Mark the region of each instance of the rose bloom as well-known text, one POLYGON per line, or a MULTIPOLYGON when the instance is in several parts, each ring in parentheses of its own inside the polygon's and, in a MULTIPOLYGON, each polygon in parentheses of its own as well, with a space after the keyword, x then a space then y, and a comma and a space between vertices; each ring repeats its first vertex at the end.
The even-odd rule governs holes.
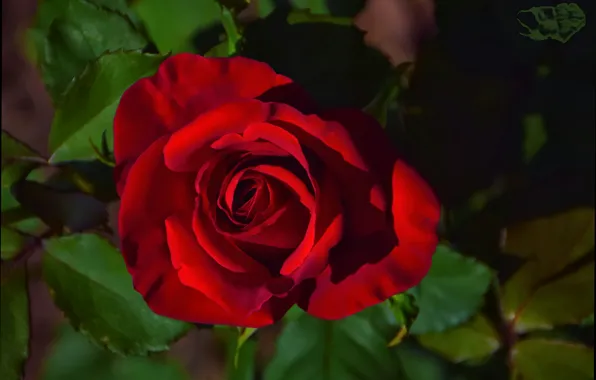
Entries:
POLYGON ((116 113, 114 127, 115 175, 121 202, 119 225, 121 248, 135 288, 156 314, 196 323, 259 327, 278 321, 294 303, 315 317, 326 319, 344 318, 418 284, 428 271, 437 242, 436 231, 440 206, 424 181, 398 157, 377 121, 357 110, 320 110, 300 87, 265 64, 245 58, 205 58, 199 55, 181 54, 166 59, 154 76, 139 80, 124 93, 116 113))

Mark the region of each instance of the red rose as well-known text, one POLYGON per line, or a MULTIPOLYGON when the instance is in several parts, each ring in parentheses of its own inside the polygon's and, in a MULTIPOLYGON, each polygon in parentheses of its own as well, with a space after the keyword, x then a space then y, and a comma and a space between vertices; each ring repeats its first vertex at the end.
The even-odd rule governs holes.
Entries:
POLYGON ((244 58, 214 59, 182 53, 167 59, 153 77, 140 80, 124 93, 115 117, 116 178, 121 199, 119 226, 123 253, 135 287, 155 313, 190 322, 258 327, 277 321, 295 303, 314 316, 331 320, 348 316, 416 285, 428 271, 437 241, 435 232, 440 210, 432 192, 416 173, 399 160, 378 123, 357 110, 318 111, 299 87, 264 64, 244 58))

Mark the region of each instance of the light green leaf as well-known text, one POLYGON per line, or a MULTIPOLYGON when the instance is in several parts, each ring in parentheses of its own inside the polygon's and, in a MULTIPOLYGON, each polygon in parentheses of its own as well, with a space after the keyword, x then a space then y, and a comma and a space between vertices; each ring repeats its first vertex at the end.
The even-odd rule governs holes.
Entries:
POLYGON ((520 306, 526 302, 543 282, 560 272, 570 264, 582 258, 594 247, 594 209, 582 208, 561 213, 548 217, 521 223, 507 228, 503 251, 528 260, 504 285, 501 292, 501 302, 505 318, 510 321, 514 319, 520 306))
POLYGON ((488 319, 483 314, 478 314, 468 322, 460 326, 448 330, 441 333, 434 333, 419 335, 418 339, 421 345, 430 350, 438 353, 452 362, 457 363, 480 360, 489 356, 502 346, 497 332, 488 319))
MULTIPOLYGON (((513 317, 515 331, 521 333, 538 329, 549 329, 557 325, 574 324, 579 324, 594 312, 594 261, 573 273, 539 287, 530 294, 527 299, 523 300, 515 311, 513 317)), ((521 284, 514 276, 506 288, 508 292, 515 292, 514 284, 521 284)), ((532 277, 531 273, 520 270, 519 276, 532 277)), ((511 309, 513 305, 505 304, 507 311, 511 309)))
POLYGON ((544 145, 547 140, 547 134, 542 115, 538 114, 530 114, 525 116, 523 120, 524 134, 524 162, 530 162, 532 159, 544 145))
POLYGON ((75 77, 80 74, 87 64, 107 52, 119 50, 135 50, 144 48, 147 44, 146 40, 127 17, 118 12, 96 5, 89 1, 83 0, 70 0, 66 3, 62 0, 45 0, 54 13, 50 16, 43 15, 39 17, 52 20, 43 39, 39 41, 39 60, 45 84, 56 103, 60 103, 61 96, 75 77))
POLYGON ((514 368, 513 380, 560 380, 564 379, 583 380, 594 380, 594 350, 585 346, 562 342, 538 339, 523 340, 516 344, 512 350, 511 355, 514 368))
POLYGON ((466 321, 477 312, 483 303, 484 297, 493 277, 491 270, 485 265, 471 258, 463 256, 446 245, 440 244, 433 257, 433 261, 430 271, 418 286, 409 292, 415 297, 419 309, 419 313, 410 330, 411 334, 421 334, 433 332, 440 332, 466 321))
POLYGON ((61 327, 60 335, 53 348, 46 362, 42 380, 77 380, 81 379, 96 380, 185 380, 190 378, 178 364, 171 360, 155 359, 140 357, 123 357, 115 355, 101 349, 94 345, 84 336, 76 332, 69 325, 61 327))
POLYGON ((399 363, 396 359, 395 352, 387 348, 387 342, 397 329, 392 312, 384 305, 377 305, 355 315, 336 321, 324 321, 305 314, 295 321, 287 324, 278 341, 276 353, 265 372, 264 380, 302 380, 306 379, 329 380, 373 380, 394 378, 400 371, 399 363))
POLYGON ((0 288, 0 379, 5 380, 20 380, 22 375, 23 367, 29 354, 29 340, 30 336, 29 323, 29 303, 27 289, 27 277, 24 269, 20 269, 13 272, 9 278, 3 281, 0 288))
POLYGON ((49 161, 54 163, 75 160, 95 160, 95 154, 91 141, 97 146, 101 145, 103 132, 107 134, 108 147, 112 149, 113 135, 113 118, 120 98, 126 89, 139 79, 153 74, 165 57, 156 55, 143 54, 136 52, 117 52, 101 56, 98 60, 88 65, 84 71, 69 88, 65 94, 64 100, 56 112, 52 126, 49 140, 50 150, 53 154, 49 161))
POLYGON ((138 293, 133 288, 131 278, 127 271, 121 254, 108 242, 96 235, 88 234, 80 234, 51 239, 45 242, 46 253, 43 260, 43 273, 57 306, 63 311, 73 326, 102 346, 118 353, 133 355, 140 355, 167 350, 170 344, 184 335, 188 330, 190 325, 159 316, 152 312, 138 293))
POLYGON ((594 226, 595 214, 593 208, 578 208, 550 216, 516 224, 506 228, 506 237, 503 251, 510 254, 527 259, 531 259, 550 264, 554 269, 549 271, 548 276, 552 275, 589 252, 594 246, 594 226))
POLYGON ((1 241, 1 246, 0 257, 4 260, 9 260, 13 258, 24 246, 26 242, 25 237, 21 234, 12 229, 1 227, 0 237, 1 241))
POLYGON ((171 0, 167 1, 159 0, 144 0, 136 2, 133 7, 146 27, 150 37, 157 47, 158 51, 164 54, 168 53, 193 52, 192 37, 199 32, 219 23, 221 18, 221 7, 216 0, 171 0))

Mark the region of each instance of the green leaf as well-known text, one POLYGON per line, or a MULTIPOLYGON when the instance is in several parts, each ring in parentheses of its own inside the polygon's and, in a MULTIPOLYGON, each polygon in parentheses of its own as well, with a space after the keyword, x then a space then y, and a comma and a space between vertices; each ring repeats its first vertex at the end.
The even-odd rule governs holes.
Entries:
POLYGON ((133 379, 154 380, 184 380, 189 378, 178 364, 171 360, 155 359, 140 357, 121 357, 110 353, 95 346, 84 336, 76 332, 70 326, 66 325, 60 329, 60 334, 46 362, 42 380, 76 380, 80 379, 97 380, 129 380, 133 379))
POLYGON ((26 242, 25 237, 21 234, 12 229, 2 227, 0 235, 1 242, 1 246, 0 257, 4 260, 9 260, 13 258, 24 246, 26 242))
POLYGON ((167 350, 170 344, 184 335, 191 325, 159 316, 152 312, 139 294, 135 291, 121 255, 110 243, 96 235, 82 234, 50 239, 45 242, 46 255, 43 260, 43 271, 46 282, 50 288, 57 306, 63 311, 73 326, 102 346, 114 352, 129 355, 143 355, 167 350))
POLYGON ((525 116, 523 120, 524 132, 524 160, 526 163, 531 161, 532 159, 544 145, 547 140, 547 134, 542 115, 538 114, 530 114, 525 116))
POLYGON ((58 101, 73 79, 84 69, 86 65, 106 52, 121 50, 135 50, 144 48, 147 44, 146 40, 127 17, 118 12, 96 5, 89 1, 83 0, 70 0, 66 3, 62 0, 45 0, 55 7, 52 9, 53 15, 45 17, 52 20, 44 40, 38 45, 40 64, 45 84, 54 100, 58 101))
MULTIPOLYGON (((575 272, 532 290, 529 294, 525 290, 519 293, 528 294, 528 297, 515 304, 506 303, 514 297, 504 298, 504 309, 508 320, 513 320, 515 332, 522 333, 530 330, 549 329, 557 325, 574 324, 579 324, 594 312, 594 261, 575 272)), ((517 285, 521 287, 524 283, 524 278, 532 278, 533 274, 525 271, 535 268, 535 266, 526 266, 521 270, 506 284, 505 291, 509 293, 518 291, 517 285)))
POLYGON ((0 326, 1 330, 0 339, 0 378, 3 380, 20 380, 22 377, 23 367, 29 354, 29 339, 30 335, 29 320, 29 303, 27 289, 27 277, 24 269, 19 269, 11 274, 11 276, 0 285, 0 326))
POLYGON ((483 314, 478 314, 469 321, 462 325, 440 333, 434 333, 419 335, 418 339, 421 345, 430 350, 438 353, 442 356, 455 363, 471 361, 477 361, 486 358, 500 348, 501 344, 500 339, 497 332, 488 319, 483 314))
POLYGON ((511 355, 514 368, 514 373, 513 380, 559 380, 563 379, 584 380, 590 380, 594 379, 594 350, 585 346, 562 342, 538 339, 523 340, 516 344, 512 350, 511 355))
POLYGON ((264 18, 268 16, 268 15, 272 13, 276 6, 275 1, 277 0, 252 0, 257 2, 258 9, 258 13, 260 18, 264 18))
POLYGON ((96 227, 107 222, 108 216, 106 205, 98 200, 89 195, 78 192, 69 192, 61 191, 37 182, 27 180, 19 182, 13 186, 12 191, 14 196, 24 209, 38 216, 44 223, 58 231, 64 228, 76 232, 96 227))
POLYGON ((199 32, 219 23, 221 16, 221 6, 214 0, 171 0, 167 1, 159 0, 145 0, 135 2, 134 9, 146 27, 151 40, 155 43, 159 52, 168 53, 193 52, 192 37, 199 32))
POLYGON ((448 363, 443 360, 439 357, 417 345, 410 341, 406 341, 395 348, 399 360, 403 368, 404 377, 393 377, 397 380, 452 380, 446 375, 447 370, 446 368, 448 363))
POLYGON ((50 159, 51 163, 76 160, 95 160, 95 153, 91 141, 97 146, 101 145, 103 132, 107 133, 106 139, 110 150, 113 139, 113 118, 120 98, 126 89, 139 79, 153 74, 165 57, 163 56, 142 54, 137 52, 117 52, 101 56, 97 61, 88 65, 81 75, 74 81, 65 94, 63 102, 56 111, 49 138, 50 151, 53 153, 50 159))
POLYGON ((391 311, 384 305, 377 305, 345 319, 334 321, 321 320, 305 314, 295 321, 288 323, 278 340, 276 353, 265 372, 264 380, 302 380, 306 379, 329 380, 349 380, 353 379, 366 380, 391 379, 399 372, 400 368, 394 352, 387 348, 387 342, 397 329, 391 311))
POLYGON ((433 332, 440 332, 464 322, 476 313, 483 304, 484 296, 491 282, 493 276, 491 270, 485 265, 471 258, 463 256, 446 245, 440 243, 433 257, 433 261, 430 271, 418 286, 409 292, 415 297, 419 309, 419 313, 410 330, 411 334, 421 334, 433 332))

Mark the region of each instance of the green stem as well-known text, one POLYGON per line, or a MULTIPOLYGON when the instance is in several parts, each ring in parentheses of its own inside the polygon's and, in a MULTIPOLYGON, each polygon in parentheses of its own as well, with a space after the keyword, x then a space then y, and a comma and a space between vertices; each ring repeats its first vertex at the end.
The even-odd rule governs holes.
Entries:
POLYGON ((235 21, 234 17, 230 11, 226 8, 222 6, 222 24, 224 28, 227 38, 228 56, 233 56, 237 51, 238 42, 240 41, 242 37, 239 31, 235 21))

